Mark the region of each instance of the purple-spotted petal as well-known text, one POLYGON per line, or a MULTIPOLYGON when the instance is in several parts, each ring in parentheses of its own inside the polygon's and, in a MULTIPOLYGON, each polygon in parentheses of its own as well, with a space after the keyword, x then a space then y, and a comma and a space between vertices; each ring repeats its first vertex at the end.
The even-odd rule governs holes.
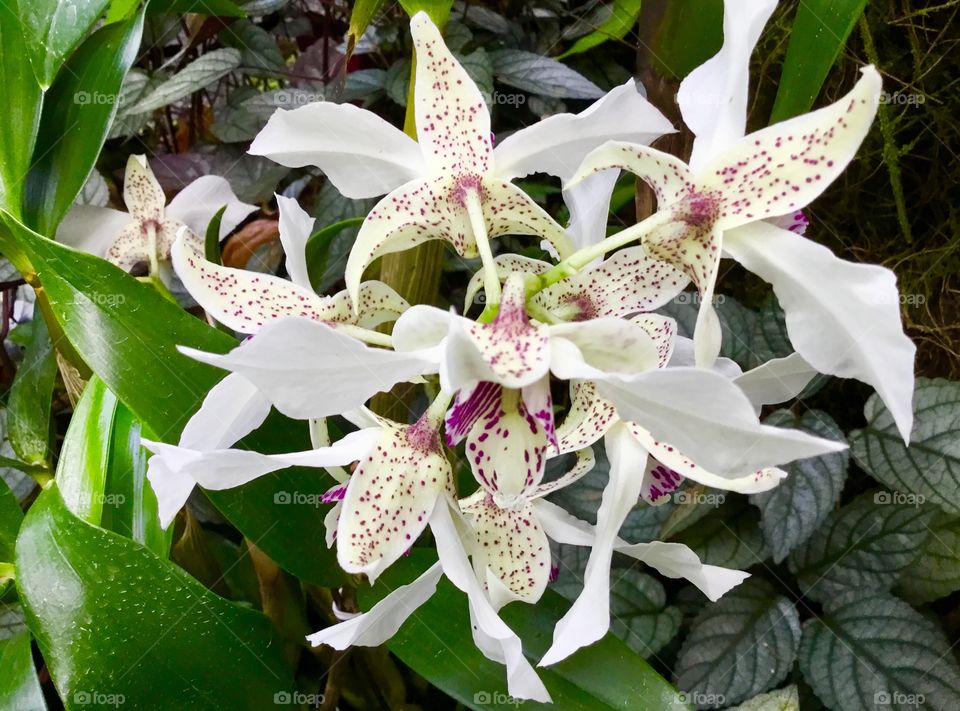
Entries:
POLYGON ((588 447, 576 452, 576 460, 572 468, 556 479, 539 485, 529 496, 530 499, 541 498, 570 485, 592 471, 595 465, 595 459, 592 449, 588 447))
POLYGON ((492 417, 501 408, 501 385, 489 382, 479 382, 471 389, 458 391, 453 403, 446 415, 445 422, 445 434, 448 445, 453 448, 469 433, 478 420, 492 417))
POLYGON ((123 192, 124 202, 130 214, 135 218, 142 221, 161 220, 163 216, 166 199, 162 189, 148 165, 144 155, 131 155, 127 161, 123 192))
POLYGON ((573 242, 564 229, 550 217, 548 213, 523 191, 511 183, 503 181, 488 179, 483 182, 482 203, 489 238, 510 234, 539 237, 550 243, 562 259, 568 256, 574 251, 573 242))
POLYGON ((581 450, 597 442, 616 421, 616 409, 612 403, 600 396, 594 383, 590 381, 572 381, 571 386, 571 404, 567 415, 557 432, 559 450, 560 454, 581 450))
POLYGON ((695 178, 686 163, 673 155, 642 145, 617 141, 609 141, 587 155, 580 167, 565 187, 568 191, 590 175, 611 169, 626 170, 640 177, 654 190, 660 208, 668 206, 695 186, 695 178))

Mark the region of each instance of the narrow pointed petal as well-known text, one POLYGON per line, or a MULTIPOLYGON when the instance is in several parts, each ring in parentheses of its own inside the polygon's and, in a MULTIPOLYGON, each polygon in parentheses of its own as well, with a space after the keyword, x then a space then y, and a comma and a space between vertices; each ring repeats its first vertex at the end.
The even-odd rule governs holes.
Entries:
POLYGON ((646 146, 618 141, 609 141, 587 155, 575 174, 564 187, 568 190, 592 174, 611 169, 625 170, 643 179, 655 192, 659 207, 668 206, 694 187, 695 179, 687 164, 675 156, 646 146))
POLYGON ((705 164, 726 146, 740 139, 745 133, 749 84, 749 67, 751 54, 767 21, 777 4, 777 0, 725 0, 723 19, 724 44, 718 53, 694 70, 681 82, 677 95, 677 99, 684 122, 696 136, 690 163, 694 170, 705 164))
POLYGON ((545 703, 551 703, 551 697, 533 668, 524 656, 520 639, 500 618, 484 592, 467 558, 461 538, 450 512, 450 502, 440 500, 429 523, 436 539, 437 550, 444 573, 453 584, 467 594, 471 617, 471 627, 475 644, 486 657, 506 666, 509 694, 515 698, 536 700, 545 703))
POLYGON ((326 417, 359 407, 377 392, 389 391, 395 384, 435 370, 435 363, 415 354, 406 354, 370 347, 322 323, 300 318, 284 318, 266 325, 256 335, 227 354, 221 355, 184 348, 180 351, 195 359, 242 375, 250 381, 284 414, 299 419, 326 417))
POLYGON ((630 556, 652 567, 666 577, 686 579, 702 591, 713 602, 751 576, 747 572, 716 566, 703 564, 693 550, 683 544, 654 541, 650 543, 641 543, 629 545, 617 545, 617 552, 630 556))
POLYGON ((571 404, 566 418, 557 431, 559 453, 562 454, 580 450, 593 444, 603 436, 616 420, 617 416, 615 407, 611 402, 600 396, 594 383, 590 381, 573 381, 571 385, 571 404))
POLYGON ((148 165, 144 155, 131 155, 127 161, 123 192, 124 202, 130 214, 136 219, 145 221, 162 219, 166 202, 165 194, 148 165))
POLYGON ((706 469, 719 476, 733 478, 743 473, 844 449, 844 445, 794 430, 773 427, 759 423, 751 404, 742 391, 723 375, 707 370, 678 367, 646 372, 621 381, 604 381, 597 384, 600 394, 613 402, 624 420, 637 423, 658 439, 671 443, 706 469))
POLYGON ((88 253, 103 257, 109 248, 124 229, 134 221, 130 214, 109 208, 89 205, 73 205, 57 229, 56 236, 57 241, 88 253))
POLYGON ((637 503, 642 481, 635 473, 647 455, 624 425, 618 423, 606 435, 607 454, 610 461, 610 479, 604 490, 598 511, 594 540, 585 571, 583 590, 566 614, 559 620, 554 630, 553 643, 541 660, 538 666, 547 666, 561 661, 577 650, 602 638, 610 627, 610 571, 613 552, 620 528, 629 512, 637 503))
POLYGON ((162 528, 166 530, 186 503, 196 484, 195 479, 185 472, 167 465, 163 457, 155 454, 148 459, 147 478, 153 490, 157 500, 158 517, 162 528))
POLYGON ((350 574, 366 574, 372 583, 379 574, 408 550, 426 527, 437 500, 445 490, 451 475, 451 467, 441 448, 438 433, 432 424, 424 418, 413 425, 391 426, 383 429, 379 440, 349 479, 337 530, 337 555, 340 566, 350 574))
MULTIPOLYGON (((659 505, 666 502, 670 494, 676 490, 683 483, 683 477, 678 473, 651 456, 648 456, 642 478, 642 483, 640 489, 640 498, 651 505, 659 505)), ((627 423, 628 428, 632 426, 627 423)))
POLYGON ((382 324, 396 320, 410 308, 410 304, 391 287, 381 281, 368 281, 361 284, 355 317, 351 312, 348 294, 343 290, 329 299, 329 308, 336 308, 337 317, 331 317, 331 321, 354 322, 364 328, 373 329, 382 324))
MULTIPOLYGON (((535 275, 545 272, 551 267, 550 263, 512 253, 497 255, 494 260, 501 283, 512 273, 530 274, 535 275)), ((464 313, 466 313, 474 302, 475 297, 482 290, 484 277, 483 270, 474 273, 468 284, 464 301, 464 313)))
POLYGON ((489 112, 479 89, 469 75, 447 48, 437 28, 425 13, 420 12, 411 19, 410 27, 417 59, 414 92, 414 103, 418 139, 430 172, 442 173, 485 175, 493 168, 493 160, 489 112))
POLYGON ((210 222, 214 216, 222 207, 226 206, 220 225, 219 237, 222 241, 237 225, 258 208, 254 205, 244 203, 238 199, 226 179, 218 176, 202 176, 186 186, 174 197, 166 208, 166 215, 189 227, 196 234, 205 235, 210 222))
POLYGON ((307 640, 314 646, 327 645, 340 651, 352 646, 379 646, 392 638, 407 619, 434 594, 442 573, 441 566, 438 561, 413 582, 399 587, 391 592, 367 612, 319 631, 307 636, 307 640))
POLYGON ((418 304, 409 308, 398 318, 393 330, 392 336, 395 349, 399 352, 411 352, 424 350, 437 347, 447 336, 450 329, 450 321, 458 317, 453 313, 435 307, 422 304, 418 304))
POLYGON ((292 282, 312 292, 312 287, 306 262, 306 244, 313 231, 315 219, 309 216, 300 206, 294 198, 288 198, 280 195, 276 195, 279 212, 279 236, 285 255, 285 266, 292 282))
POLYGON ((464 517, 470 522, 475 537, 471 549, 475 568, 484 580, 486 570, 502 583, 503 589, 488 586, 488 593, 495 610, 516 599, 533 604, 541 598, 549 579, 551 563, 549 542, 534 514, 530 502, 525 501, 512 508, 500 508, 489 494, 477 498, 463 508, 464 517))
POLYGON ((564 474, 556 479, 538 485, 535 490, 528 495, 530 499, 541 498, 570 485, 592 471, 595 465, 595 459, 591 447, 587 447, 576 452, 577 459, 573 467, 564 474))
POLYGON ((706 165, 699 177, 703 189, 723 192, 723 204, 718 223, 722 229, 730 229, 753 221, 789 214, 807 205, 820 195, 851 161, 869 130, 878 107, 881 90, 881 77, 873 66, 861 70, 863 75, 851 91, 836 102, 821 109, 768 127, 745 137, 706 165))
POLYGON ((794 233, 762 222, 728 232, 728 253, 747 268, 771 284, 785 312, 788 335, 797 352, 817 371, 840 377, 855 378, 874 387, 893 415, 903 440, 908 443, 912 426, 915 346, 903 332, 900 316, 900 300, 894 273, 880 266, 853 263, 839 259, 828 249, 794 233))
POLYGON ((561 379, 584 379, 599 380, 619 374, 631 374, 658 367, 664 347, 669 355, 676 326, 672 319, 664 317, 659 318, 666 333, 655 340, 644 327, 628 320, 607 317, 580 322, 574 322, 549 326, 551 340, 551 371, 561 379))
POLYGON ((786 357, 773 359, 736 377, 734 381, 744 392, 753 405, 758 409, 765 405, 782 403, 797 397, 818 373, 799 353, 793 353, 786 357))
POLYGON ((336 539, 336 533, 339 521, 340 514, 342 513, 343 506, 342 501, 337 501, 328 511, 324 518, 325 542, 327 548, 332 548, 336 539))
POLYGON ((610 208, 610 202, 615 185, 619 177, 619 171, 611 169, 593 173, 576 184, 562 191, 562 196, 570 215, 567 231, 577 249, 581 249, 599 243, 606 237, 610 208))
POLYGON ((111 263, 128 272, 138 265, 149 261, 150 257, 147 244, 147 236, 140 221, 134 221, 128 223, 119 233, 108 247, 104 256, 111 263))
POLYGON ((521 189, 509 182, 494 180, 486 180, 483 185, 482 200, 484 214, 487 226, 488 236, 492 238, 507 234, 540 237, 551 244, 562 260, 574 252, 574 245, 570 237, 552 217, 521 189))
POLYGON ((502 141, 495 150, 497 176, 507 181, 541 171, 567 181, 574 173, 586 154, 606 141, 611 139, 648 144, 665 134, 674 132, 672 124, 638 92, 635 81, 631 78, 611 91, 578 114, 556 114, 517 131, 502 141))
POLYGON ((375 197, 389 192, 410 181, 425 176, 426 168, 420 147, 414 140, 374 113, 352 105, 320 101, 289 111, 278 108, 252 143, 248 153, 267 157, 284 166, 296 168, 312 165, 322 170, 338 190, 346 197, 356 199, 375 197))
POLYGON ((716 233, 712 235, 713 241, 713 247, 718 251, 710 255, 704 254, 704 259, 712 259, 711 270, 707 276, 705 283, 695 278, 694 281, 698 283, 700 300, 694 333, 694 349, 696 366, 702 368, 712 368, 719 355, 722 343, 722 330, 718 315, 713 304, 716 281, 720 267, 719 250, 720 234, 716 233))

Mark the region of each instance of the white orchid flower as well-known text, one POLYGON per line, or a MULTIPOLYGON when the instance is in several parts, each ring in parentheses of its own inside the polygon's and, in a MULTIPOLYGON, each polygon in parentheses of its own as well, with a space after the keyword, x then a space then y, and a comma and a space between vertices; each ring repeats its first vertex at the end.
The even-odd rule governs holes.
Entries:
POLYGON ((786 313, 787 332, 798 353, 819 372, 858 379, 874 387, 892 412, 903 439, 908 442, 912 423, 913 366, 915 347, 902 330, 895 275, 886 268, 841 261, 827 249, 802 236, 805 218, 796 219, 797 210, 814 200, 850 162, 873 121, 881 89, 880 75, 870 66, 852 91, 834 104, 745 136, 750 52, 776 3, 771 0, 726 1, 722 51, 684 79, 677 97, 684 120, 696 136, 689 167, 673 157, 642 146, 611 144, 592 153, 572 183, 610 167, 620 167, 641 176, 656 190, 660 209, 643 241, 650 252, 686 270, 701 293, 697 327, 697 361, 702 365, 711 363, 719 348, 719 324, 711 302, 721 251, 770 283, 786 313))
POLYGON ((224 238, 257 207, 238 200, 225 179, 218 176, 203 176, 184 187, 167 206, 163 191, 143 155, 130 155, 126 167, 123 196, 128 212, 90 205, 74 205, 57 230, 57 240, 98 256, 104 257, 127 272, 143 262, 149 265, 150 273, 168 281, 170 250, 180 231, 186 226, 188 238, 202 247, 201 238, 217 211, 226 206, 220 225, 220 239, 224 238))
MULTIPOLYGON (((411 19, 411 30, 417 55, 414 97, 418 143, 371 112, 350 105, 319 102, 289 112, 277 111, 249 149, 290 167, 318 166, 344 195, 360 199, 388 193, 369 214, 360 231, 346 269, 347 289, 355 298, 364 268, 378 256, 406 249, 428 239, 445 239, 464 257, 481 256, 488 267, 492 258, 488 239, 507 233, 545 237, 563 257, 573 251, 570 237, 536 203, 510 182, 513 178, 540 171, 567 176, 585 153, 608 138, 619 137, 647 142, 673 129, 671 125, 638 94, 631 80, 581 114, 557 116, 515 133, 494 150, 492 146, 489 111, 477 86, 446 47, 438 30, 422 11, 411 19), (628 128, 621 119, 626 112, 632 113, 628 128)), ((489 300, 496 303, 498 282, 488 278, 489 300)))

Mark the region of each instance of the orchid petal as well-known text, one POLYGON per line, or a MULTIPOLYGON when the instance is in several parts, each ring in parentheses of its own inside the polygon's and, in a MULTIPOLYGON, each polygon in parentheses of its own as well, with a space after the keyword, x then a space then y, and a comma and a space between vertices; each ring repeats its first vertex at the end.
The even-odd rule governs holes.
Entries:
POLYGON ((411 19, 410 28, 417 59, 414 92, 414 103, 418 140, 430 171, 437 173, 452 173, 456 175, 485 175, 491 170, 493 162, 489 113, 481 92, 467 72, 453 56, 445 45, 438 29, 424 12, 419 12, 411 19))
MULTIPOLYGON (((613 375, 636 373, 659 366, 661 344, 650 335, 644 327, 627 320, 607 317, 585 321, 560 324, 547 327, 551 338, 550 369, 560 379, 603 379, 613 375)), ((671 342, 677 325, 671 318, 661 317, 662 325, 667 329, 666 338, 671 342)))
POLYGON ((266 157, 284 166, 296 168, 312 165, 323 171, 340 193, 349 198, 360 199, 382 195, 426 174, 426 168, 420 146, 411 138, 374 113, 352 105, 320 101, 289 111, 278 108, 252 143, 248 153, 266 157))
POLYGON ((506 665, 509 694, 519 699, 530 699, 546 703, 552 702, 549 694, 533 668, 524 656, 520 639, 499 617, 483 590, 465 554, 461 538, 451 515, 449 507, 451 503, 443 499, 438 502, 430 521, 431 528, 435 537, 438 554, 445 574, 451 582, 468 596, 474 642, 487 658, 506 665))
POLYGON ((455 314, 427 305, 419 304, 411 307, 400 316, 394 326, 392 334, 394 348, 399 352, 411 352, 425 350, 436 347, 441 344, 448 334, 451 320, 458 318, 455 314))
POLYGON ((327 548, 331 548, 334 544, 336 539, 336 534, 340 516, 342 512, 343 506, 342 501, 337 501, 328 511, 324 517, 325 541, 327 548))
POLYGON ((135 219, 143 221, 156 221, 163 218, 166 197, 161 187, 147 163, 145 156, 141 155, 131 155, 128 159, 125 172, 123 194, 124 202, 129 212, 135 219))
MULTIPOLYGON (((501 283, 512 273, 530 274, 534 275, 543 273, 551 267, 549 263, 514 253, 506 253, 495 257, 494 261, 501 283)), ((468 311, 476 296, 483 287, 484 274, 481 269, 473 274, 467 286, 464 302, 464 312, 468 311)))
POLYGON ((133 218, 130 214, 109 208, 86 205, 73 205, 56 230, 56 241, 102 258, 121 232, 132 223, 133 218))
POLYGON ((798 431, 763 425, 758 421, 752 405, 741 390, 723 375, 707 370, 679 367, 650 371, 633 376, 626 380, 597 382, 598 392, 615 404, 622 419, 639 424, 659 440, 669 442, 706 469, 719 476, 733 478, 743 473, 844 449, 845 445, 798 431))
POLYGON ((539 172, 557 176, 566 181, 571 177, 586 154, 607 140, 614 139, 646 144, 674 130, 672 124, 638 91, 635 80, 631 78, 608 93, 578 114, 557 114, 517 131, 502 141, 494 151, 498 177, 508 180, 539 172))
POLYGON ((170 202, 166 209, 166 215, 189 227, 196 234, 205 235, 210 222, 221 208, 226 207, 220 222, 219 239, 223 240, 241 222, 250 214, 258 209, 257 206, 245 203, 239 200, 225 178, 210 175, 198 178, 182 189, 170 202))
POLYGON ((736 377, 734 381, 744 392, 753 405, 758 409, 765 405, 782 403, 797 397, 818 373, 799 353, 793 353, 786 357, 773 359, 736 377))
POLYGON ((493 180, 488 180, 483 183, 482 202, 489 237, 493 238, 506 234, 541 237, 552 245, 561 259, 571 255, 574 251, 573 241, 560 225, 555 222, 552 217, 521 189, 509 182, 493 180))
POLYGON ((695 185, 695 178, 688 165, 675 156, 646 146, 618 141, 609 141, 587 155, 577 171, 564 188, 568 191, 592 174, 612 169, 626 170, 641 178, 654 190, 660 209, 678 200, 695 185))
POLYGON ((441 566, 439 562, 429 568, 415 580, 394 590, 366 612, 307 636, 307 640, 315 647, 324 644, 340 651, 352 646, 378 646, 383 644, 394 636, 408 617, 434 594, 442 573, 441 566))
POLYGON ((722 229, 730 229, 754 221, 791 213, 807 205, 820 195, 851 161, 870 128, 878 107, 881 90, 881 77, 873 66, 861 69, 863 75, 852 90, 838 101, 823 108, 773 125, 744 137, 705 166, 699 181, 703 190, 721 193, 721 210, 717 224, 722 229))
POLYGON ((610 201, 620 173, 616 170, 610 169, 593 173, 571 187, 562 190, 562 197, 569 211, 569 222, 567 230, 577 250, 599 243, 606 237, 607 227, 609 221, 610 201))
POLYGON ((286 257, 285 266, 292 282, 312 292, 312 286, 306 261, 306 245, 313 231, 315 219, 303 210, 294 198, 276 195, 279 212, 279 237, 286 257))
POLYGON ((187 502, 196 485, 195 479, 186 472, 168 464, 162 455, 158 454, 148 458, 147 478, 154 492, 157 502, 158 517, 162 528, 166 530, 174 520, 177 514, 187 502))
POLYGON ((595 537, 585 571, 583 590, 566 614, 555 625, 552 644, 541 660, 538 666, 547 666, 561 661, 577 650, 602 638, 609 629, 610 571, 614 547, 622 524, 638 499, 642 482, 635 472, 647 455, 621 423, 613 427, 607 434, 605 439, 610 468, 609 481, 604 490, 598 511, 595 537))
POLYGON ((894 273, 882 267, 849 262, 839 259, 828 249, 794 233, 766 223, 755 223, 727 233, 727 251, 744 266, 771 284, 785 312, 788 335, 798 353, 817 371, 841 377, 855 378, 874 387, 892 413, 904 442, 909 441, 912 424, 913 373, 915 346, 903 332, 900 317, 900 301, 894 273))
POLYGON ((601 438, 616 420, 616 408, 612 403, 600 396, 594 383, 589 381, 572 381, 571 386, 571 403, 567 416, 557 432, 559 454, 563 454, 580 450, 591 445, 601 438))
POLYGON ((448 445, 453 447, 463 440, 478 421, 494 417, 501 407, 502 389, 500 385, 489 382, 479 382, 472 388, 458 391, 451 407, 445 416, 445 433, 448 445))
POLYGON ((736 141, 744 135, 747 115, 750 55, 759 38, 763 28, 777 4, 777 0, 725 0, 723 19, 724 44, 718 53, 694 70, 681 82, 677 95, 677 99, 684 122, 695 135, 690 164, 696 170, 717 154, 723 147, 736 141))
POLYGON ((532 500, 546 496, 560 489, 567 487, 592 471, 595 465, 595 458, 591 448, 587 447, 576 452, 576 461, 571 469, 556 479, 538 485, 535 490, 526 495, 532 500))
POLYGON ((418 354, 405 354, 371 347, 324 324, 300 318, 283 318, 266 325, 253 337, 224 356, 181 347, 181 352, 195 359, 242 375, 256 385, 278 410, 295 419, 311 419, 333 415, 358 407, 377 392, 387 391, 396 384, 430 371, 436 366, 418 354))

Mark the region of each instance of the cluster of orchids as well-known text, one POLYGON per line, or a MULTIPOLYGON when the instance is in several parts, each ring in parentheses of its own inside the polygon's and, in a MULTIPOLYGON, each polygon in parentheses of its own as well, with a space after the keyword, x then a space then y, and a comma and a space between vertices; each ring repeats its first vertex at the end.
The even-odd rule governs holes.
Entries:
POLYGON ((168 205, 142 158, 130 160, 125 195, 130 215, 73 215, 63 229, 96 236, 95 248, 123 266, 145 259, 162 272, 164 263, 209 316, 245 337, 226 355, 182 349, 186 355, 230 372, 210 393, 175 445, 149 441, 149 478, 168 526, 195 486, 224 490, 290 466, 324 468, 338 481, 327 494, 326 538, 344 571, 374 580, 430 530, 439 560, 417 579, 392 591, 365 613, 334 610, 341 621, 308 637, 313 645, 382 645, 433 593, 442 575, 466 594, 474 641, 485 656, 506 666, 509 692, 516 698, 550 701, 549 694, 499 610, 507 603, 537 603, 551 580, 551 542, 589 548, 582 592, 558 624, 540 666, 555 664, 608 632, 611 563, 614 553, 632 557, 670 578, 685 578, 714 601, 746 578, 748 573, 704 564, 690 548, 674 542, 627 542, 619 532, 631 508, 661 503, 685 481, 748 494, 778 486, 786 463, 843 449, 838 442, 760 423, 761 407, 795 398, 817 372, 861 380, 878 390, 906 441, 911 431, 914 347, 902 331, 895 277, 882 267, 845 262, 804 236, 804 209, 850 162, 873 121, 882 87, 879 73, 868 65, 847 95, 821 109, 746 135, 749 56, 776 0, 727 0, 722 50, 684 79, 676 99, 695 141, 689 163, 648 145, 674 128, 630 80, 578 114, 557 114, 495 142, 483 96, 425 13, 414 16, 416 141, 368 110, 325 101, 274 114, 250 149, 288 167, 315 166, 349 199, 383 196, 365 218, 348 258, 344 292, 324 297, 312 289, 304 250, 315 222, 292 198, 278 197, 280 235, 289 279, 222 266, 205 259, 199 234, 216 208, 228 204, 223 235, 250 212, 219 178, 206 178, 191 200, 168 205), (771 284, 785 312, 786 328, 796 352, 745 372, 719 354, 722 329, 712 301, 723 257, 733 259, 771 284), (468 306, 482 289, 485 308, 478 318, 405 300, 383 282, 362 280, 373 260, 428 240, 445 240, 462 258, 479 258, 482 268, 466 286, 468 306), (263 422, 272 408, 309 423, 313 449, 274 455, 232 447, 263 422), (656 194, 657 210, 634 225, 607 237, 610 196, 621 170, 638 175, 656 194), (580 520, 546 497, 592 473, 601 439, 610 469, 594 523, 580 520), (560 178, 571 221, 564 228, 512 181, 536 172, 560 178), (372 397, 404 382, 422 385, 428 406, 401 423, 368 409, 372 397), (656 313, 692 284, 700 308, 693 338, 682 337, 673 318, 656 313), (496 251, 494 237, 523 235, 542 242, 548 262, 496 251), (468 465, 476 485, 457 487, 454 460, 468 465), (337 416, 336 440, 327 422, 337 416))

